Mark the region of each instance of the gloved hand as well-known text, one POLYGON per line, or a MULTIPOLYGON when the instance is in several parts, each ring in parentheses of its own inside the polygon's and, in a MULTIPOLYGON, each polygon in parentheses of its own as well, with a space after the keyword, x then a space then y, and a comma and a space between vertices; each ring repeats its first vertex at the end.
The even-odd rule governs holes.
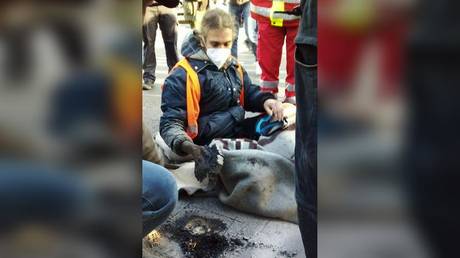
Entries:
POLYGON ((197 160, 201 159, 202 153, 204 151, 204 147, 202 146, 197 145, 190 141, 184 141, 181 147, 182 151, 193 156, 193 160, 197 161, 197 160))
POLYGON ((211 147, 205 146, 200 159, 195 161, 195 168, 194 172, 196 177, 198 181, 202 182, 203 180, 208 179, 208 189, 212 189, 216 185, 218 178, 220 172, 223 165, 223 158, 219 151, 215 145, 211 147))
POLYGON ((201 182, 208 178, 207 189, 212 189, 216 184, 218 179, 218 175, 223 165, 223 157, 215 145, 211 147, 207 146, 200 146, 188 141, 183 143, 182 148, 183 151, 189 154, 191 154, 195 162, 195 169, 194 171, 196 179, 201 182))

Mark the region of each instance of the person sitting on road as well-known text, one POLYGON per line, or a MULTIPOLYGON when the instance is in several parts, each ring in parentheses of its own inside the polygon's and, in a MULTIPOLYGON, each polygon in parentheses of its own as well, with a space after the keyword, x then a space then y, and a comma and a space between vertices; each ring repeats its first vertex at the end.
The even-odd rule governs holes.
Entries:
POLYGON ((142 209, 143 237, 144 237, 164 222, 170 215, 173 211, 178 200, 178 191, 176 181, 174 177, 167 169, 163 167, 164 163, 163 154, 154 141, 150 132, 143 123, 142 130, 143 133, 142 138, 142 194, 142 209))
POLYGON ((261 92, 259 86, 252 84, 251 79, 243 68, 231 54, 232 43, 236 33, 233 19, 230 14, 218 9, 207 10, 203 18, 200 32, 194 31, 184 42, 182 46, 182 54, 185 58, 178 62, 175 67, 164 81, 161 107, 163 114, 160 120, 160 134, 168 146, 176 153, 182 156, 191 155, 195 161, 199 160, 204 150, 203 145, 208 145, 214 138, 242 138, 257 139, 255 132, 255 119, 245 119, 245 111, 258 112, 265 112, 270 115, 274 121, 281 121, 283 117, 283 109, 280 101, 276 100, 273 94, 266 92, 261 92))

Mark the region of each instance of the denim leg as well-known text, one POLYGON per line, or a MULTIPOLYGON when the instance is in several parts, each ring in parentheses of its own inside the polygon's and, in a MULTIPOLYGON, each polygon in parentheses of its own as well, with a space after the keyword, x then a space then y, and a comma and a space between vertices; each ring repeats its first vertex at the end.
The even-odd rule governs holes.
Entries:
POLYGON ((143 236, 147 235, 151 231, 164 222, 174 209, 178 196, 176 181, 169 171, 159 165, 146 161, 142 161, 142 177, 143 181, 142 198, 142 204, 143 236))
POLYGON ((178 61, 177 44, 177 19, 175 14, 171 14, 167 13, 169 14, 164 14, 160 15, 159 22, 160 30, 161 30, 165 48, 167 60, 168 70, 171 70, 178 61))
POLYGON ((302 45, 297 45, 295 71, 297 103, 296 139, 295 154, 296 176, 296 199, 298 204, 299 220, 299 225, 307 258, 313 257, 317 257, 317 71, 316 67, 307 67, 306 64, 316 64, 316 46, 302 45))
POLYGON ((248 22, 250 14, 250 2, 248 2, 241 5, 242 10, 242 15, 244 26, 245 34, 247 39, 250 40, 249 31, 248 22))
POLYGON ((146 12, 144 18, 143 25, 142 30, 143 28, 144 53, 144 59, 143 66, 144 72, 143 77, 155 80, 156 60, 155 48, 156 32, 158 27, 159 13, 157 7, 147 7, 146 12))
POLYGON ((90 191, 78 176, 73 176, 37 163, 20 160, 17 161, 1 159, 0 164, 0 227, 4 232, 17 226, 21 226, 30 222, 37 223, 45 222, 54 224, 59 222, 72 224, 75 223, 75 215, 81 212, 85 212, 85 208, 90 199, 91 195, 90 191))
POLYGON ((254 55, 256 61, 258 61, 257 54, 257 44, 258 30, 258 26, 256 20, 249 15, 247 18, 248 34, 248 38, 251 42, 252 47, 252 52, 254 55))
POLYGON ((231 52, 232 56, 236 57, 237 59, 238 55, 238 34, 241 23, 241 19, 242 13, 240 6, 235 4, 230 3, 229 6, 229 13, 233 16, 234 16, 235 21, 235 25, 236 35, 232 45, 231 52))

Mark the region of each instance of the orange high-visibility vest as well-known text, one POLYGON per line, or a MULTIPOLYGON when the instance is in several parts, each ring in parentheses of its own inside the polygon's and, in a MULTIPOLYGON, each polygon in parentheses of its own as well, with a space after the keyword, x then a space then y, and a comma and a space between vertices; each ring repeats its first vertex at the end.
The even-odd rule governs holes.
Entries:
MULTIPOLYGON (((198 120, 200 112, 200 106, 199 106, 201 95, 201 86, 199 81, 197 72, 193 69, 188 61, 184 58, 177 63, 173 69, 179 66, 186 70, 186 95, 187 123, 187 127, 186 131, 189 136, 193 139, 198 135, 198 120)), ((242 89, 240 95, 239 101, 241 106, 244 107, 244 83, 243 70, 240 64, 237 69, 241 79, 242 85, 242 89)))

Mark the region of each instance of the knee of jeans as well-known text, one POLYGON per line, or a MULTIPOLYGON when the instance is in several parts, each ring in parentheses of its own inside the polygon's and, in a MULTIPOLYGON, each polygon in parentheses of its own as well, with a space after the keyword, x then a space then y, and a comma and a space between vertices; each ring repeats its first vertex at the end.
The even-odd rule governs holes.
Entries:
POLYGON ((144 202, 143 209, 148 210, 158 210, 162 209, 169 210, 173 210, 177 202, 178 196, 177 185, 175 179, 169 171, 162 167, 156 164, 147 161, 143 161, 143 192, 142 197, 144 202))

